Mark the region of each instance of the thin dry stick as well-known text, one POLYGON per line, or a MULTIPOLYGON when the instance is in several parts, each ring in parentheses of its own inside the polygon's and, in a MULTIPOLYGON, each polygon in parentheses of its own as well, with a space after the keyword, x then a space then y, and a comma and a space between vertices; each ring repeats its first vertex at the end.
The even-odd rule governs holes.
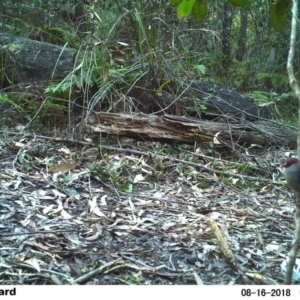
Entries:
POLYGON ((97 275, 102 273, 109 267, 117 263, 123 262, 121 258, 119 258, 115 260, 107 263, 104 265, 82 276, 78 278, 71 283, 76 284, 81 284, 87 281, 91 278, 92 278, 97 275))
POLYGON ((245 269, 237 263, 236 259, 234 254, 229 247, 229 246, 226 240, 223 236, 216 222, 212 220, 208 219, 210 227, 212 230, 214 234, 214 235, 218 241, 220 248, 226 260, 231 267, 235 270, 243 273, 244 271, 245 273, 245 269))

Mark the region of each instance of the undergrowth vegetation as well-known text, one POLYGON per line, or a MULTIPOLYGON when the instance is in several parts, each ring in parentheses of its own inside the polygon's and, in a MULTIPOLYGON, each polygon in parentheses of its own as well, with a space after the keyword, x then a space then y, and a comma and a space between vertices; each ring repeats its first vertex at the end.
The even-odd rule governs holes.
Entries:
MULTIPOLYGON (((263 17, 259 12, 259 7, 253 4, 253 16, 248 18, 249 32, 244 46, 249 49, 242 59, 238 57, 241 50, 235 40, 239 38, 240 17, 236 8, 232 8, 233 19, 230 41, 232 50, 228 58, 229 64, 227 70, 223 70, 220 53, 223 38, 220 33, 220 18, 223 8, 213 3, 208 3, 208 10, 215 12, 206 18, 201 29, 191 17, 187 22, 178 22, 175 11, 168 7, 167 1, 139 1, 134 4, 129 1, 119 1, 103 4, 96 1, 89 5, 70 1, 67 5, 57 0, 47 4, 33 1, 19 6, 13 1, 12 6, 5 11, 4 22, 7 31, 12 34, 73 48, 75 52, 73 59, 73 69, 62 81, 40 84, 40 89, 34 96, 27 92, 25 101, 18 103, 18 97, 8 91, 3 93, 1 102, 6 105, 9 103, 21 112, 26 110, 25 119, 36 119, 36 106, 40 105, 39 114, 40 120, 47 116, 52 105, 54 111, 61 110, 61 115, 65 115, 64 121, 73 122, 72 116, 83 113, 82 119, 86 122, 93 111, 123 112, 137 112, 156 113, 160 111, 173 114, 172 108, 163 110, 163 104, 156 100, 163 92, 173 99, 180 95, 184 96, 184 91, 179 88, 183 80, 192 80, 209 81, 250 95, 261 105, 268 107, 276 120, 293 124, 296 111, 292 103, 293 97, 290 92, 284 64, 285 52, 279 36, 271 32, 268 24, 263 23, 261 28, 252 29, 263 17), (257 40, 264 33, 264 43, 258 44, 257 40), (266 27, 271 36, 265 35, 266 27)), ((14 81, 2 72, 3 85, 14 86, 14 81)), ((205 98, 199 105, 199 111, 205 111, 205 98)), ((183 113, 195 110, 195 107, 186 107, 183 113)), ((16 92, 24 94, 24 89, 17 88, 16 92)))

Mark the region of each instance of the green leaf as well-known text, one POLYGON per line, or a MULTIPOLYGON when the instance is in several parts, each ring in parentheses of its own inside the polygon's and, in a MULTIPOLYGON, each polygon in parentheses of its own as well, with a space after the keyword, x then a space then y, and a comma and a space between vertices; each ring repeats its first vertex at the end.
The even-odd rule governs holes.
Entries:
POLYGON ((9 98, 6 94, 2 94, 1 96, 0 94, 0 102, 7 103, 11 105, 18 110, 22 112, 25 112, 25 110, 17 104, 15 103, 13 99, 9 98))
POLYGON ((205 75, 206 73, 206 67, 204 65, 200 64, 201 65, 196 65, 192 68, 199 74, 201 74, 205 75))
POLYGON ((290 6, 290 0, 277 0, 276 3, 270 5, 269 12, 269 16, 271 25, 278 31, 281 32, 284 30, 286 22, 286 16, 285 14, 288 9, 290 6))
POLYGON ((64 183, 66 183, 70 182, 73 178, 73 176, 68 174, 69 175, 64 176, 64 183))
POLYGON ((123 190, 128 193, 132 193, 133 189, 133 185, 131 184, 124 184, 123 186, 123 190))
POLYGON ((248 10, 250 10, 250 5, 248 0, 229 0, 230 3, 234 5, 242 8, 248 10))
POLYGON ((194 135, 193 137, 194 141, 195 141, 199 144, 203 143, 202 142, 202 140, 201 136, 197 135, 194 135))
POLYGON ((169 4, 167 5, 170 7, 175 6, 180 4, 183 0, 171 0, 169 4))
POLYGON ((64 188, 64 192, 65 192, 70 196, 78 195, 78 192, 74 189, 69 187, 65 187, 67 188, 64 188))
POLYGON ((192 14, 196 20, 198 24, 201 24, 207 12, 207 8, 205 4, 202 0, 196 0, 194 6, 192 8, 192 14))
POLYGON ((18 159, 21 164, 24 162, 24 158, 26 154, 26 151, 21 151, 18 156, 18 159))
POLYGON ((193 6, 194 6, 195 2, 195 0, 185 0, 178 6, 177 11, 177 13, 181 18, 187 16, 191 14, 193 6))

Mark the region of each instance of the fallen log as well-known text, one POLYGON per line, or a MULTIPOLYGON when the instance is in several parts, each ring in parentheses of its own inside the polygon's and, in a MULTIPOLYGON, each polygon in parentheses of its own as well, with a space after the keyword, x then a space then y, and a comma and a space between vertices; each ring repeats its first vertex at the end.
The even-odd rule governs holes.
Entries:
POLYGON ((270 145, 296 147, 296 129, 293 127, 287 127, 272 121, 264 121, 252 123, 245 121, 239 124, 224 123, 205 120, 168 115, 159 116, 155 115, 137 114, 108 113, 100 112, 90 118, 86 127, 86 131, 93 133, 100 133, 104 135, 114 135, 132 138, 138 140, 148 140, 171 143, 175 141, 189 144, 193 144, 195 141, 200 142, 214 142, 234 146, 234 144, 240 144, 250 145, 254 144, 261 145, 270 145))

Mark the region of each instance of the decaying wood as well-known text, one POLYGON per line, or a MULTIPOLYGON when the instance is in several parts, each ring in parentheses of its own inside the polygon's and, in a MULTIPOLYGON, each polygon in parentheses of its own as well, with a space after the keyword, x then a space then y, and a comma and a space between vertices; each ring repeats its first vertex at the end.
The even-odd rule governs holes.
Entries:
MULTIPOLYGON (((184 118, 173 116, 161 116, 141 114, 136 114, 132 115, 126 114, 102 113, 98 113, 89 120, 89 125, 87 125, 87 129, 92 132, 99 132, 106 134, 116 135, 129 137, 134 139, 151 140, 170 142, 177 140, 188 143, 192 143, 197 137, 205 142, 212 141, 213 136, 207 132, 206 133, 204 128, 199 128, 203 125, 196 120, 184 118)), ((222 129, 226 131, 226 126, 222 125, 222 129)))
POLYGON ((291 147, 296 147, 296 130, 292 127, 285 127, 273 122, 269 122, 252 123, 245 121, 240 124, 235 124, 216 122, 204 120, 167 115, 159 116, 155 115, 135 114, 96 113, 89 121, 86 130, 90 132, 122 136, 140 140, 148 140, 168 142, 171 143, 175 141, 192 144, 196 141, 201 142, 218 141, 227 145, 241 144, 274 145, 285 145, 291 147))

